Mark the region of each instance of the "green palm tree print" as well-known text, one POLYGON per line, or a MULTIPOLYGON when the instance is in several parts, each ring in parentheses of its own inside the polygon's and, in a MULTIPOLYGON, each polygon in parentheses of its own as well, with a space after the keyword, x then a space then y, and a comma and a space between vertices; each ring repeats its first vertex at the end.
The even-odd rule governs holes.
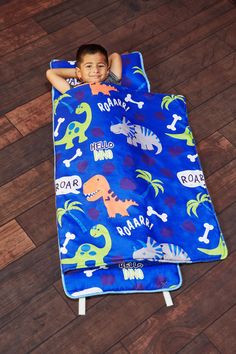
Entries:
POLYGON ((152 188, 153 188, 155 192, 155 197, 157 197, 160 189, 164 194, 164 189, 162 185, 160 185, 164 183, 161 180, 157 179, 152 179, 152 175, 148 171, 137 169, 136 172, 140 173, 135 177, 137 178, 141 178, 148 182, 148 184, 149 184, 147 189, 143 195, 143 197, 146 197, 151 187, 152 188))
POLYGON ((145 78, 145 74, 143 70, 141 70, 143 69, 137 66, 133 66, 135 67, 132 67, 132 69, 138 69, 133 72, 134 74, 138 73, 144 76, 145 78))
POLYGON ((205 202, 207 202, 211 203, 210 196, 208 194, 198 193, 196 199, 189 200, 186 205, 187 207, 187 212, 190 217, 192 212, 196 217, 198 217, 197 213, 197 209, 199 205, 205 202))
POLYGON ((78 206, 78 205, 83 204, 77 201, 71 202, 71 200, 67 200, 64 205, 64 208, 58 208, 57 211, 57 219, 60 226, 61 228, 62 226, 62 219, 63 215, 68 214, 78 223, 83 232, 85 232, 87 231, 86 227, 82 224, 83 223, 70 212, 74 210, 79 210, 79 211, 84 213, 83 209, 78 206))
POLYGON ((178 99, 183 101, 184 103, 185 101, 184 96, 180 95, 173 95, 173 94, 169 96, 164 96, 161 103, 161 107, 163 110, 163 107, 167 109, 168 111, 169 109, 169 104, 173 101, 178 99))

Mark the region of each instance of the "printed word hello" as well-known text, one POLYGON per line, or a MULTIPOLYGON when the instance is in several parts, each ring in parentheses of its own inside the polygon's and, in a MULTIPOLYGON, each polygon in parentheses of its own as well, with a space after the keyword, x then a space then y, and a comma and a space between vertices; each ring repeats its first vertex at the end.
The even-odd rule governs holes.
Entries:
POLYGON ((105 141, 97 141, 99 142, 94 142, 90 144, 90 151, 98 150, 103 149, 112 149, 114 147, 114 143, 110 141, 109 142, 105 141))

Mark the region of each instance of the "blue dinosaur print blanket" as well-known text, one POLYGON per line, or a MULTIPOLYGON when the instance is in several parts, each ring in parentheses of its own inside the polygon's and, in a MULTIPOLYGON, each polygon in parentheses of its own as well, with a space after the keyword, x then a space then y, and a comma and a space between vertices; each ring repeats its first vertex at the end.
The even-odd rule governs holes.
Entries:
POLYGON ((223 259, 227 256, 227 248, 207 189, 190 126, 188 121, 184 96, 138 92, 122 86, 102 83, 80 86, 72 89, 54 100, 54 121, 55 183, 60 258, 64 285, 68 295, 75 298, 89 293, 83 292, 90 277, 90 294, 98 294, 107 291, 127 291, 123 280, 138 278, 133 291, 140 289, 145 291, 148 284, 148 291, 169 288, 177 289, 180 285, 179 269, 173 263, 207 262, 223 259), (158 265, 159 275, 153 282, 153 272, 158 265), (156 286, 164 280, 165 286, 156 286), (170 278, 171 284, 165 281, 170 278))

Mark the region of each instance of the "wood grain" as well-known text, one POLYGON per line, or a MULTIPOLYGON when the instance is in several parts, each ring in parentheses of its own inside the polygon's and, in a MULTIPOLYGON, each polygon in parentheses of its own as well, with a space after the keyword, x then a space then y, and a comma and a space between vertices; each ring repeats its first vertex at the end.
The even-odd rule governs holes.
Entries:
POLYGON ((234 340, 235 342, 236 324, 236 306, 234 305, 221 317, 215 321, 212 325, 207 328, 204 332, 211 341, 215 343, 216 346, 222 354, 223 353, 227 354, 229 353, 233 353, 235 349, 234 340), (222 334, 222 330, 223 328, 223 332, 222 334))
POLYGON ((21 0, 20 7, 19 5, 19 1, 17 0, 13 0, 11 1, 6 3, 1 6, 1 14, 0 29, 3 29, 21 21, 41 11, 44 9, 48 8, 57 4, 63 2, 63 0, 21 0))
POLYGON ((0 187, 0 198, 2 207, 0 213, 0 226, 7 222, 19 215, 28 209, 35 205, 40 201, 47 198, 54 193, 53 174, 53 169, 52 164, 48 161, 46 161, 27 172, 0 187))
POLYGON ((57 242, 56 237, 39 246, 23 257, 10 264, 1 271, 1 290, 0 295, 1 303, 0 314, 1 322, 0 327, 2 327, 14 320, 17 310, 21 311, 21 307, 30 302, 36 295, 41 293, 45 289, 46 289, 59 279, 60 275, 57 242))
POLYGON ((14 319, 14 324, 7 324, 1 331, 0 337, 1 343, 1 349, 3 353, 24 353, 28 352, 38 345, 41 341, 45 340, 54 333, 74 319, 75 316, 52 286, 45 291, 35 296, 30 302, 25 304, 16 312, 16 316, 14 319))
POLYGON ((0 151, 0 163, 2 167, 1 169, 0 186, 7 182, 17 177, 31 168, 48 159, 53 155, 52 136, 52 129, 51 124, 40 129, 9 145, 4 149, 0 151), (20 159, 21 164, 17 163, 20 159))
POLYGON ((236 253, 234 252, 226 260, 215 267, 195 284, 176 298, 175 301, 176 306, 170 312, 168 308, 163 308, 158 313, 153 315, 135 330, 121 341, 129 351, 139 353, 147 352, 154 353, 175 353, 179 350, 202 330, 207 327, 234 304, 234 300, 236 295, 236 288, 233 289, 227 280, 226 273, 230 280, 235 276, 236 268, 236 253), (211 294, 214 294, 214 301, 211 301, 211 294))
POLYGON ((204 172, 205 177, 210 175, 231 161, 236 158, 236 150, 235 146, 230 143, 223 135, 218 132, 216 132, 201 141, 198 146, 198 151, 200 159, 204 172))
POLYGON ((234 172, 236 167, 236 161, 235 159, 229 163, 225 166, 217 171, 207 178, 207 185, 211 194, 216 211, 219 212, 231 204, 236 200, 236 177, 234 172))
POLYGON ((37 246, 45 242, 53 237, 57 234, 56 221, 56 214, 55 197, 54 193, 53 195, 27 210, 20 215, 16 217, 17 221, 30 237, 37 246))
POLYGON ((17 129, 22 135, 26 135, 40 128, 45 125, 46 125, 52 121, 52 110, 51 93, 50 92, 38 97, 31 101, 7 113, 6 116, 9 120, 17 129))
POLYGON ((156 89, 157 85, 155 85, 155 78, 158 77, 158 86, 159 90, 166 92, 171 87, 179 84, 183 82, 187 79, 208 66, 218 61, 227 55, 233 52, 233 50, 217 37, 214 35, 212 35, 205 39, 204 39, 198 43, 193 45, 188 48, 157 65, 148 70, 147 73, 151 81, 154 84, 153 88, 156 89))
POLYGON ((32 42, 45 35, 47 33, 31 18, 28 19, 10 27, 0 32, 2 38, 0 44, 0 51, 1 55, 5 55, 10 52, 15 50, 18 48, 22 47, 28 43, 32 42))
POLYGON ((1 149, 15 141, 21 138, 22 136, 18 130, 13 126, 5 116, 1 116, 3 117, 0 117, 0 149, 1 149))
POLYGON ((189 115, 191 126, 193 130, 195 138, 198 142, 220 129, 224 127, 228 124, 235 120, 236 104, 236 84, 227 89, 208 100, 206 103, 197 107, 192 110, 189 115))
POLYGON ((35 248, 34 244, 28 236, 15 220, 13 220, 8 223, 0 227, 0 269, 3 268, 31 250, 35 248))
POLYGON ((91 0, 87 2, 80 0, 0 0, 1 64, 0 89, 1 102, 0 113, 0 236, 1 264, 0 313, 2 334, 0 348, 1 353, 67 353, 166 354, 233 353, 236 346, 235 328, 235 288, 233 280, 235 276, 236 228, 235 152, 236 140, 236 84, 235 80, 236 26, 236 8, 234 0, 147 0, 91 0), (51 86, 44 75, 52 58, 73 60, 78 46, 89 42, 100 43, 110 52, 140 51, 143 55, 145 68, 151 81, 152 91, 186 95, 189 118, 209 190, 229 252, 228 258, 221 262, 198 263, 181 265, 183 280, 182 287, 172 293, 174 307, 166 308, 162 294, 158 293, 98 296, 87 299, 87 316, 78 316, 78 302, 67 298, 62 287, 58 251, 53 174, 51 110, 51 86))
POLYGON ((194 107, 198 106, 212 97, 223 91, 236 83, 236 56, 235 52, 230 54, 221 60, 193 76, 181 84, 177 85, 176 89, 181 92, 188 97, 194 107))
POLYGON ((221 353, 213 344, 207 337, 204 333, 202 333, 196 337, 188 344, 182 349, 177 353, 182 354, 196 354, 200 353, 205 354, 221 354, 221 353))

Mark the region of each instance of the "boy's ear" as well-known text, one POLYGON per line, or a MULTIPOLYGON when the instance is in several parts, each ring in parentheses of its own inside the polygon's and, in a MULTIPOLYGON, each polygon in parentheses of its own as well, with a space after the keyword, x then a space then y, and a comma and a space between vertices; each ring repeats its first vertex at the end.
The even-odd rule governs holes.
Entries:
POLYGON ((76 67, 75 70, 76 70, 76 74, 79 79, 81 79, 81 73, 80 68, 76 67))

